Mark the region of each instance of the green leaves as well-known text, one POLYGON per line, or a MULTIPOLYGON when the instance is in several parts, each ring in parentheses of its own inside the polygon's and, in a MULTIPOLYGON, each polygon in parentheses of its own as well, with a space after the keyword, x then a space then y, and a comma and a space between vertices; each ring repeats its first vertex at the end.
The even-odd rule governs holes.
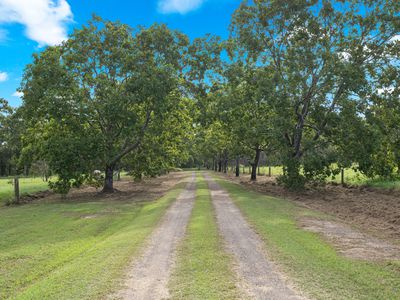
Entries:
POLYGON ((239 51, 246 60, 247 66, 251 61, 259 68, 269 68, 275 79, 274 98, 271 102, 274 113, 273 128, 278 129, 276 138, 281 146, 281 153, 289 157, 282 157, 282 161, 287 162, 287 169, 294 170, 293 177, 299 177, 300 163, 312 171, 306 172, 311 179, 325 173, 324 169, 328 166, 331 160, 332 134, 331 126, 335 124, 338 115, 346 103, 353 101, 362 102, 371 96, 371 85, 373 88, 377 74, 381 74, 382 66, 388 63, 389 49, 393 47, 389 41, 400 31, 399 23, 400 17, 393 9, 388 9, 393 5, 398 8, 399 4, 389 0, 376 1, 349 1, 345 3, 338 1, 313 1, 279 1, 263 0, 250 4, 244 4, 235 12, 231 27, 231 36, 238 45, 239 51), (315 161, 316 152, 319 158, 315 161))
MULTIPOLYGON (((160 132, 160 128, 167 127, 168 117, 180 104, 181 98, 175 94, 180 80, 182 68, 182 55, 185 51, 188 41, 186 36, 178 32, 169 30, 165 25, 154 25, 149 28, 138 28, 134 30, 123 23, 104 21, 96 15, 88 25, 74 31, 69 40, 57 47, 51 47, 35 57, 34 63, 27 67, 22 87, 25 96, 23 105, 26 118, 32 130, 39 128, 42 134, 35 137, 41 146, 39 152, 59 176, 60 190, 67 190, 66 186, 82 183, 82 175, 89 175, 94 169, 114 169, 125 156, 136 151, 147 151, 146 145, 152 145, 144 140, 158 139, 160 132)), ((181 123, 175 124, 178 128, 181 123)), ((111 183, 113 178, 108 178, 111 183)))

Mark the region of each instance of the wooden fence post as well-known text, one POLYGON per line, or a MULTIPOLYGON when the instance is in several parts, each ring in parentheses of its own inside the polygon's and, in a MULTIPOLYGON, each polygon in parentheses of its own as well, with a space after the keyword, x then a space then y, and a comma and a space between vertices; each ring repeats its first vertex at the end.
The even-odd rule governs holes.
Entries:
POLYGON ((269 166, 268 169, 268 176, 271 177, 272 173, 271 166, 269 166))
POLYGON ((19 203, 20 199, 19 183, 19 179, 20 178, 16 177, 14 179, 14 189, 15 199, 15 203, 19 203))
POLYGON ((343 187, 345 185, 344 174, 344 170, 342 167, 341 172, 341 183, 343 187))

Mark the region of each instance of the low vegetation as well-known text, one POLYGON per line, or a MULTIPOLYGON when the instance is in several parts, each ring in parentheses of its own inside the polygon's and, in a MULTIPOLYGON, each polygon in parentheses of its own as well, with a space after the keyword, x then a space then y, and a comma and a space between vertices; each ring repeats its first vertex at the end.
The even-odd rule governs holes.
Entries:
MULTIPOLYGON (((22 196, 28 194, 44 191, 48 189, 48 182, 44 182, 41 178, 19 178, 20 186, 20 193, 22 196)), ((10 202, 14 197, 14 193, 13 178, 0 178, 0 206, 5 203, 10 202)))
MULTIPOLYGON (((396 179, 396 177, 390 178, 382 178, 378 177, 374 178, 369 178, 361 172, 358 172, 351 168, 344 168, 344 182, 346 185, 359 186, 368 186, 377 188, 388 189, 400 189, 400 180, 396 179)), ((271 166, 271 176, 275 177, 283 175, 283 168, 280 166, 271 166)), ((327 177, 326 182, 330 183, 334 183, 341 184, 342 180, 341 178, 341 174, 338 174, 328 178, 327 177)), ((258 175, 263 176, 269 176, 269 167, 265 166, 260 166, 258 175)), ((241 174, 247 175, 251 174, 251 167, 247 166, 240 166, 240 170, 241 174)), ((232 169, 231 172, 235 172, 232 169)))
POLYGON ((0 209, 0 298, 29 299, 100 299, 117 287, 116 280, 123 276, 123 271, 165 211, 181 191, 184 185, 180 184, 159 200, 147 202, 140 202, 141 198, 128 201, 119 201, 113 198, 101 199, 87 199, 87 201, 38 203, 15 207, 4 207, 0 209))

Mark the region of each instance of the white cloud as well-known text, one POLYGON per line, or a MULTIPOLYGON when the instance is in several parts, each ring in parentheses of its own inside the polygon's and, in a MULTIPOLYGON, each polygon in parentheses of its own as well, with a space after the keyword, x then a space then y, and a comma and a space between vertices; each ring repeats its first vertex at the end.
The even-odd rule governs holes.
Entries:
POLYGON ((393 36, 390 40, 390 42, 400 41, 400 34, 393 36))
POLYGON ((17 91, 13 93, 12 96, 20 98, 23 97, 24 93, 23 95, 23 92, 21 92, 17 91))
POLYGON ((26 34, 28 38, 37 42, 40 46, 51 45, 55 45, 60 43, 67 38, 66 23, 72 20, 72 14, 70 6, 66 0, 0 0, 0 23, 16 23, 23 24, 26 29, 26 34))
POLYGON ((338 55, 341 60, 348 62, 351 58, 352 57, 350 53, 345 51, 340 51, 342 52, 338 52, 338 55))
POLYGON ((8 77, 9 79, 8 73, 4 72, 0 72, 0 82, 3 82, 8 80, 8 77))
POLYGON ((392 86, 388 86, 390 87, 386 87, 378 88, 377 90, 377 94, 383 96, 389 95, 389 96, 394 92, 395 88, 392 86))
POLYGON ((172 13, 176 13, 185 14, 191 11, 198 9, 206 0, 159 0, 158 4, 158 8, 161 13, 167 14, 172 13))

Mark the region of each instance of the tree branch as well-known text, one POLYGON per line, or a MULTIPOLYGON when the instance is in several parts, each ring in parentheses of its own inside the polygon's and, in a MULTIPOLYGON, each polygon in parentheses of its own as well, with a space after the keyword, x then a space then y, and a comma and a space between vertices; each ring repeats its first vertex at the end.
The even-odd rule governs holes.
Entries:
POLYGON ((135 143, 125 147, 125 149, 119 154, 112 159, 110 163, 112 165, 114 165, 119 161, 125 156, 131 152, 139 147, 141 143, 145 132, 150 122, 152 109, 149 109, 146 114, 146 119, 144 125, 143 125, 138 138, 136 142, 135 143))

